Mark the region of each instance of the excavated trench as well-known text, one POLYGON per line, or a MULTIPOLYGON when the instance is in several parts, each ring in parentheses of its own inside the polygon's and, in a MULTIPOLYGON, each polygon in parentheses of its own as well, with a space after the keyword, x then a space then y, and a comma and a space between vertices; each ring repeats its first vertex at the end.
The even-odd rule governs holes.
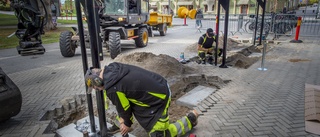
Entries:
MULTIPOLYGON (((179 119, 190 111, 190 109, 184 106, 177 105, 175 101, 182 96, 199 85, 219 89, 229 82, 231 80, 225 80, 213 74, 204 75, 202 70, 198 70, 189 65, 184 65, 178 62, 178 60, 167 55, 155 55, 151 53, 140 52, 127 55, 126 56, 122 55, 118 56, 114 61, 138 66, 157 73, 161 75, 167 79, 172 93, 172 101, 169 109, 170 121, 172 122, 179 119)), ((45 121, 49 120, 51 121, 44 133, 45 134, 55 134, 56 130, 60 128, 75 122, 84 117, 88 116, 87 110, 86 95, 76 95, 76 96, 63 99, 61 102, 61 106, 44 113, 40 120, 45 121)), ((240 47, 238 42, 236 45, 227 50, 228 54, 226 62, 228 66, 243 68, 247 68, 260 59, 261 49, 251 46, 247 46, 241 45, 240 47), (250 56, 256 54, 259 56, 250 56)), ((130 133, 138 137, 148 136, 141 126, 136 122, 131 126, 135 129, 130 133)), ((116 108, 111 104, 106 112, 107 122, 112 123, 112 119, 114 119, 116 115, 116 108)), ((194 51, 196 44, 194 44, 187 48, 186 53, 196 55, 196 51, 194 51)), ((96 104, 94 94, 93 97, 94 114, 97 116, 96 104)), ((196 56, 189 59, 191 63, 199 58, 196 56)), ((193 63, 194 66, 199 64, 193 63)), ((222 62, 219 58, 218 62, 222 62)))
MULTIPOLYGON (((189 91, 196 87, 200 85, 209 87, 213 87, 219 89, 228 82, 216 76, 196 75, 192 74, 192 75, 183 76, 176 78, 168 78, 168 82, 170 86, 172 93, 172 102, 169 109, 170 120, 171 122, 175 121, 179 119, 190 111, 190 109, 186 107, 178 105, 174 102, 179 98, 189 91)), ((74 123, 78 120, 88 116, 87 109, 86 99, 85 95, 79 95, 69 98, 63 99, 61 107, 53 109, 48 111, 42 116, 41 121, 52 120, 46 129, 44 134, 55 134, 56 130, 72 123, 74 123)), ((130 133, 136 136, 148 136, 136 121, 133 126, 134 130, 130 133)), ((107 118, 107 122, 112 123, 112 119, 114 119, 116 115, 114 106, 110 106, 106 113, 107 118)), ((95 103, 94 104, 95 115, 97 115, 97 109, 95 103)), ((92 98, 95 99, 95 97, 92 98)))
MULTIPOLYGON (((227 51, 226 62, 225 62, 227 66, 241 68, 245 69, 249 68, 249 67, 260 59, 262 55, 263 49, 262 45, 260 46, 253 46, 250 44, 246 44, 238 42, 230 38, 227 41, 227 51)), ((190 55, 194 55, 195 56, 191 56, 188 60, 187 63, 196 62, 199 58, 197 55, 197 43, 195 43, 186 48, 185 53, 186 54, 190 55)), ((219 48, 223 48, 223 37, 219 37, 219 48)), ((218 57, 217 61, 217 65, 222 63, 222 57, 218 57)), ((267 51, 268 51, 272 48, 271 44, 267 44, 267 51)))

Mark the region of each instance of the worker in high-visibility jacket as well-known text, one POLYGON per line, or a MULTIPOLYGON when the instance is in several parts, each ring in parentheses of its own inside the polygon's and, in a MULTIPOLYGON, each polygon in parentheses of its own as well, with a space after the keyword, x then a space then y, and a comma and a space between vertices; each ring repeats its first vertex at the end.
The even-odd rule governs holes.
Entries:
MULTIPOLYGON (((213 56, 216 39, 212 28, 208 28, 206 32, 206 34, 204 34, 200 37, 198 41, 198 45, 197 47, 199 60, 196 62, 199 64, 206 64, 206 60, 207 54, 209 55, 208 59, 208 63, 211 64, 213 64, 213 56)), ((222 50, 223 49, 219 49, 218 52, 218 56, 221 56, 222 50)))
POLYGON ((88 87, 101 91, 105 90, 107 96, 116 107, 118 114, 117 119, 112 127, 108 129, 109 133, 115 133, 120 131, 122 135, 126 135, 130 130, 133 123, 133 115, 138 122, 148 133, 150 137, 171 137, 180 136, 191 130, 197 123, 198 113, 194 110, 174 123, 169 123, 168 109, 171 101, 171 92, 167 80, 158 74, 141 68, 136 66, 114 62, 103 68, 105 69, 90 69, 85 76, 85 80, 88 87))

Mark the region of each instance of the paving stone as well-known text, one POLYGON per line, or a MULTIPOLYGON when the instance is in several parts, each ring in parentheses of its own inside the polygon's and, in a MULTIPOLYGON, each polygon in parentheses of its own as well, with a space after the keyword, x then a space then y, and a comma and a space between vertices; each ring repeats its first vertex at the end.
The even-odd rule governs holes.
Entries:
POLYGON ((213 104, 209 102, 206 100, 205 99, 202 103, 209 107, 212 107, 213 105, 213 104))
MULTIPOLYGON (((303 46, 296 44, 282 42, 266 54, 266 60, 265 65, 268 70, 263 72, 257 70, 261 62, 260 60, 248 68, 243 69, 232 67, 227 68, 211 67, 213 74, 218 76, 225 80, 232 80, 230 82, 204 100, 208 101, 202 105, 195 107, 206 119, 202 120, 211 128, 203 128, 194 132, 200 136, 272 136, 316 136, 304 131, 304 83, 309 83, 316 84, 320 83, 320 67, 319 63, 320 43, 319 39, 308 43, 304 41, 303 46), (307 58, 313 61, 305 62, 289 62, 288 60, 293 58, 307 58), (228 130, 233 127, 232 123, 236 124, 239 128, 235 130, 228 130), (210 118, 213 122, 208 124, 210 118), (203 114, 200 108, 204 110, 203 114), (213 107, 210 105, 214 103, 213 107), (267 129, 271 131, 266 132, 267 129)), ((60 50, 55 46, 51 46, 47 54, 39 56, 33 56, 38 62, 30 63, 24 67, 23 62, 29 61, 30 57, 13 56, 10 60, 3 57, 9 50, 16 55, 16 49, 0 50, 0 59, 3 67, 10 71, 9 76, 17 83, 23 94, 23 110, 13 119, 25 121, 20 124, 12 122, 5 129, 0 123, 0 137, 11 136, 38 136, 43 128, 37 126, 38 120, 36 117, 43 111, 50 110, 53 104, 62 98, 81 93, 84 93, 83 75, 82 68, 82 62, 77 58, 57 58, 52 54, 60 50), (49 57, 53 60, 59 60, 59 62, 54 64, 47 64, 40 61, 49 57), (21 66, 14 68, 9 63, 13 61, 21 66), (14 132, 16 128, 20 129, 22 134, 14 132), (37 64, 41 64, 38 66, 33 66, 37 64)), ((180 43, 173 46, 168 43, 161 46, 149 46, 145 48, 136 49, 132 52, 143 51, 152 52, 156 54, 162 54, 165 50, 167 55, 178 57, 181 52, 175 52, 185 48, 191 42, 195 42, 201 34, 197 34, 191 36, 187 35, 188 39, 174 39, 180 43)), ((183 27, 185 32, 194 32, 194 27, 183 27)), ((101 64, 108 64, 111 60, 105 59, 101 64)), ((158 43, 156 40, 150 39, 150 42, 158 43)), ((128 55, 131 51, 122 53, 128 55)), ((199 128, 204 123, 198 123, 199 128)), ((51 136, 49 135, 40 135, 43 136, 51 136)), ((280 41, 273 41, 276 43, 280 41)), ((72 107, 71 105, 66 108, 72 107)))
POLYGON ((206 109, 201 106, 197 106, 198 109, 203 113, 203 112, 207 112, 207 109, 206 109))
POLYGON ((210 98, 208 97, 204 100, 206 100, 210 103, 212 104, 216 104, 216 102, 210 98))

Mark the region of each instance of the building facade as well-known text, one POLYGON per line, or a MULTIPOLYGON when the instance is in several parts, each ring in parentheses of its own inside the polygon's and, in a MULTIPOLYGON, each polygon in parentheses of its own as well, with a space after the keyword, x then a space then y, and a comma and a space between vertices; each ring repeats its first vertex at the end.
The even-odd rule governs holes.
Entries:
MULTIPOLYGON (((176 15, 179 8, 179 7, 183 6, 190 10, 193 9, 197 9, 195 8, 199 5, 201 7, 204 12, 204 14, 217 14, 218 2, 218 0, 154 0, 150 0, 150 5, 153 6, 157 6, 158 8, 158 12, 163 13, 165 13, 169 5, 169 1, 170 1, 170 9, 172 9, 174 13, 174 15, 176 15)), ((229 11, 230 14, 255 14, 256 10, 257 1, 255 0, 230 0, 229 11)), ((266 8, 266 12, 268 13, 273 12, 278 12, 282 11, 284 7, 285 7, 290 10, 290 9, 297 8, 300 1, 301 0, 267 0, 266 8)), ((222 8, 221 7, 221 11, 222 15, 224 13, 224 9, 222 8)), ((263 9, 259 8, 261 11, 258 13, 262 13, 262 10, 263 9)))

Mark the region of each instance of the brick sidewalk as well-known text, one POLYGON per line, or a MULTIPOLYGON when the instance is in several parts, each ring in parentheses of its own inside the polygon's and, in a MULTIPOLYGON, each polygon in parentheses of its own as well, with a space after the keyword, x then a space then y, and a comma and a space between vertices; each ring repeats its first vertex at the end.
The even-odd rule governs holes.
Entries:
POLYGON ((312 84, 320 84, 320 62, 319 57, 320 49, 319 45, 320 41, 306 41, 300 44, 286 43, 282 43, 278 45, 266 55, 265 67, 269 70, 263 72, 256 69, 260 67, 261 61, 259 61, 247 69, 230 68, 226 69, 217 68, 213 69, 213 73, 221 75, 222 78, 232 80, 228 85, 213 94, 213 95, 221 99, 216 104, 205 112, 200 118, 197 126, 193 133, 200 137, 207 136, 318 136, 305 132, 304 123, 304 89, 305 83, 312 84), (289 59, 306 59, 311 61, 290 62, 289 59))

